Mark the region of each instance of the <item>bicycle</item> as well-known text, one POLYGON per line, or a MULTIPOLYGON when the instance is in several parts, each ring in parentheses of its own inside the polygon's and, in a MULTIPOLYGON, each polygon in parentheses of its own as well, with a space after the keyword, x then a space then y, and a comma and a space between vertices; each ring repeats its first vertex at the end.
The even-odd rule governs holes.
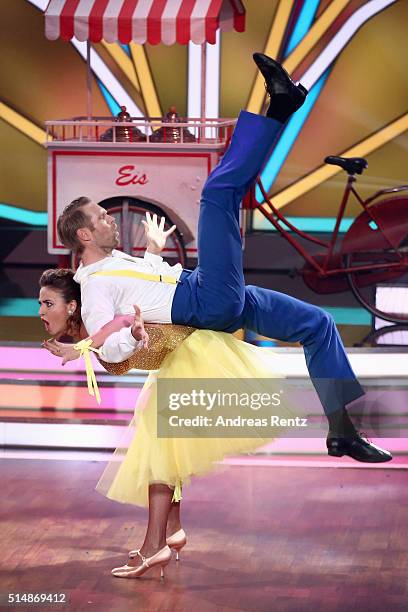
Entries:
POLYGON ((254 187, 249 195, 249 207, 260 211, 303 258, 305 263, 300 273, 306 285, 318 293, 333 293, 350 289, 359 303, 375 316, 390 322, 400 324, 408 324, 408 312, 394 312, 392 304, 378 304, 376 290, 378 286, 391 288, 408 287, 408 195, 390 197, 375 202, 380 196, 395 194, 408 189, 408 185, 403 185, 378 191, 364 201, 352 185, 357 181, 356 174, 361 175, 368 166, 367 160, 363 158, 347 158, 335 156, 327 156, 324 161, 328 164, 340 166, 347 174, 348 178, 337 215, 334 229, 328 242, 298 229, 276 208, 266 192, 259 177, 257 182, 265 202, 259 204, 255 199, 254 187), (340 225, 345 213, 350 194, 354 195, 364 210, 354 220, 345 235, 339 249, 337 251, 340 225), (324 252, 313 255, 309 253, 292 234, 325 248, 324 252))

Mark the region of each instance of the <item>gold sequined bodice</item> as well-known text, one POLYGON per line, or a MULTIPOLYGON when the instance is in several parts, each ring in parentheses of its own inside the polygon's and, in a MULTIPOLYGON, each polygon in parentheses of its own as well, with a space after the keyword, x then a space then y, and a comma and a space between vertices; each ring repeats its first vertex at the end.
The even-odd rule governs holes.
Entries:
POLYGON ((123 362, 115 363, 108 363, 98 358, 102 366, 110 373, 116 375, 121 375, 126 374, 130 369, 154 370, 159 369, 165 357, 172 351, 191 334, 195 331, 195 328, 187 326, 170 324, 145 324, 145 329, 149 336, 149 345, 147 349, 144 348, 137 351, 123 362))

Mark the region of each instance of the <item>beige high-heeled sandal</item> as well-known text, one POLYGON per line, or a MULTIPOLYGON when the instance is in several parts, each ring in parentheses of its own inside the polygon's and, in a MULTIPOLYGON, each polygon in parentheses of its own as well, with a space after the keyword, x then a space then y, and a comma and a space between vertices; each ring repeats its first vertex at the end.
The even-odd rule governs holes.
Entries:
POLYGON ((142 559, 142 564, 136 567, 127 565, 115 568, 111 572, 114 576, 124 578, 138 578, 154 567, 160 565, 161 569, 160 578, 162 581, 164 578, 164 568, 170 561, 172 554, 171 550, 168 545, 167 545, 149 558, 144 557, 138 550, 137 554, 142 559))
MULTIPOLYGON (((180 550, 186 545, 187 541, 186 534, 184 530, 180 529, 166 539, 167 544, 171 549, 176 551, 176 561, 179 561, 180 558, 179 555, 180 550)), ((129 558, 135 558, 139 553, 140 549, 136 549, 129 551, 129 558)))
POLYGON ((168 546, 172 549, 176 551, 176 561, 179 561, 179 553, 184 546, 186 545, 187 541, 186 534, 184 530, 180 529, 166 539, 168 546))

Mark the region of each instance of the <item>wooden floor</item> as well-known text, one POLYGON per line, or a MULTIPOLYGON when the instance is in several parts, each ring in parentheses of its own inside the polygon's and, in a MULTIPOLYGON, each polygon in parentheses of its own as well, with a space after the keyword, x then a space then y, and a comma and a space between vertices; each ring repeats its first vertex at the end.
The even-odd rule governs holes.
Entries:
MULTIPOLYGON (((101 462, 13 459, 1 459, 0 545, 1 553, 0 592, 67 592, 70 599, 69 609, 76 612, 93 608, 103 611, 182 611, 206 612, 211 610, 286 611, 348 611, 371 612, 408 610, 408 479, 406 470, 278 467, 230 467, 218 474, 196 480, 184 493, 184 524, 189 540, 178 564, 174 561, 168 566, 164 583, 160 583, 156 574, 137 580, 123 580, 110 576, 110 569, 125 562, 127 550, 141 544, 146 520, 146 510, 109 501, 93 490, 103 467, 101 462)), ((52 606, 40 609, 49 610, 63 607, 52 606)))

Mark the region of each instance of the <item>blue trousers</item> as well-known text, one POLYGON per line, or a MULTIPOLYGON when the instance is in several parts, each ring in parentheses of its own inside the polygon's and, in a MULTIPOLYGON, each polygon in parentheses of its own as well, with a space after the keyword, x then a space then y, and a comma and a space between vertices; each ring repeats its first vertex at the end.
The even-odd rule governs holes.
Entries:
POLYGON ((208 178, 202 192, 198 230, 198 264, 195 270, 183 272, 175 293, 172 306, 172 322, 180 324, 189 325, 199 328, 232 332, 242 328, 252 330, 264 336, 290 342, 299 341, 303 346, 307 365, 312 381, 327 414, 340 409, 364 393, 352 370, 332 316, 320 308, 275 291, 245 284, 243 272, 242 249, 239 222, 240 203, 262 167, 269 151, 282 126, 278 121, 243 111, 240 115, 228 150, 208 178))

